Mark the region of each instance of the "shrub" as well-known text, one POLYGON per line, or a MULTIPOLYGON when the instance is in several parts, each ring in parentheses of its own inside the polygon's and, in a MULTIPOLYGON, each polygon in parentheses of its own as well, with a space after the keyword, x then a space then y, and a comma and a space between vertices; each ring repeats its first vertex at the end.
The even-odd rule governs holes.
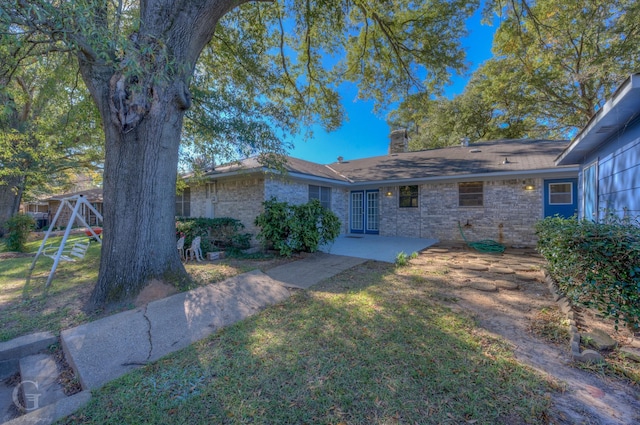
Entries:
POLYGON ((536 232, 539 238, 538 249, 547 261, 549 274, 554 278, 562 292, 575 303, 594 308, 604 315, 613 319, 617 327, 620 320, 636 331, 640 325, 640 228, 627 219, 622 219, 612 216, 602 223, 595 223, 587 220, 565 219, 556 216, 547 218, 536 224, 536 232))
POLYGON ((27 241, 30 231, 34 229, 35 223, 34 219, 29 214, 19 214, 21 213, 15 215, 6 222, 6 227, 8 231, 7 247, 9 251, 23 252, 25 248, 25 244, 27 241))
POLYGON ((395 260, 395 265, 398 267, 403 267, 409 265, 410 260, 418 258, 418 253, 413 251, 410 255, 406 254, 403 250, 396 255, 395 260))
POLYGON ((255 225, 262 228, 257 237, 267 248, 271 247, 277 250, 281 255, 289 256, 296 252, 316 252, 320 245, 334 241, 339 235, 341 223, 339 219, 333 212, 321 206, 319 200, 313 200, 301 205, 291 205, 285 202, 280 202, 273 198, 270 200, 263 202, 264 212, 256 217, 255 225))
POLYGON ((199 235, 201 238, 201 247, 203 254, 220 249, 232 248, 243 249, 249 248, 252 234, 240 232, 246 227, 239 220, 226 217, 214 218, 192 217, 179 217, 176 222, 176 237, 185 236, 185 247, 189 247, 193 239, 199 235))

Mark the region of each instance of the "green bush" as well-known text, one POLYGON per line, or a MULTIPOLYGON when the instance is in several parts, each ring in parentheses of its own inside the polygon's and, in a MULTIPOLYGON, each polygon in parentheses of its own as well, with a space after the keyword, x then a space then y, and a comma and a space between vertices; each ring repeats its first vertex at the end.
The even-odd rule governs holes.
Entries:
POLYGON ((194 238, 200 236, 203 255, 209 252, 227 248, 246 249, 250 247, 251 233, 240 233, 245 227, 239 220, 226 217, 215 218, 191 217, 179 217, 176 222, 176 238, 183 236, 185 237, 185 248, 189 247, 194 238))
POLYGON ((257 217, 254 224, 262 229, 257 237, 265 247, 277 250, 281 255, 288 256, 296 252, 316 252, 320 245, 333 241, 339 236, 341 224, 339 218, 331 211, 321 206, 319 200, 313 200, 301 205, 291 205, 285 202, 280 202, 274 198, 270 200, 263 202, 264 212, 257 217))
POLYGON ((602 223, 596 223, 587 220, 565 219, 556 216, 547 218, 536 224, 536 232, 539 238, 538 249, 547 261, 549 274, 554 278, 562 292, 575 303, 594 308, 605 316, 613 319, 618 327, 620 320, 633 330, 638 330, 640 326, 640 228, 629 219, 622 219, 612 216, 602 223))
POLYGON ((25 244, 27 241, 30 231, 34 229, 35 223, 34 219, 29 214, 19 214, 21 213, 15 215, 6 222, 6 227, 8 231, 7 248, 10 251, 24 252, 25 244))

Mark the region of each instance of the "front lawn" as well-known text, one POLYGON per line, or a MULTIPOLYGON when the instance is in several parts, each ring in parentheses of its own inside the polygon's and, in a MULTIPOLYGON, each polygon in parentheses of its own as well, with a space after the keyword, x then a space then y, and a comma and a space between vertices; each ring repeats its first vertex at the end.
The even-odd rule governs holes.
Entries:
MULTIPOLYGON (((43 237, 33 234, 26 246, 26 254, 15 254, 6 252, 4 242, 0 240, 0 334, 0 342, 37 331, 50 331, 56 334, 61 330, 87 322, 124 309, 134 308, 132 302, 126 302, 103 309, 93 309, 88 306, 89 297, 97 279, 100 259, 100 244, 93 242, 83 259, 73 262, 60 261, 53 281, 48 289, 44 288, 53 263, 53 259, 43 256, 39 257, 30 282, 26 285, 26 276, 43 237)), ((231 261, 212 263, 208 262, 187 264, 186 268, 192 279, 189 283, 180 282, 177 286, 179 290, 187 290, 193 287, 223 280, 227 278, 253 269, 260 261, 252 263, 231 261)), ((61 237, 57 236, 49 239, 55 247, 60 243, 61 237)), ((84 234, 70 236, 70 238, 86 240, 84 234)))
POLYGON ((439 305, 429 283, 396 273, 393 265, 369 262, 321 283, 307 291, 298 291, 289 299, 191 346, 110 383, 96 393, 87 407, 66 419, 63 423, 121 424, 125 423, 300 424, 505 424, 548 423, 546 412, 550 405, 551 383, 517 362, 505 343, 476 328, 472 320, 439 305))

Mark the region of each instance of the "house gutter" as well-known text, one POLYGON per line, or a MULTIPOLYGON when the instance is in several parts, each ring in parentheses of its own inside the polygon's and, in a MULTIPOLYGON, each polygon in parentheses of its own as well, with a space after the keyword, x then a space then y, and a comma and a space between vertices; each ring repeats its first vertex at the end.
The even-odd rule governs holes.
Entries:
POLYGON ((554 168, 538 170, 480 173, 457 175, 438 176, 422 178, 383 180, 360 182, 355 182, 348 187, 383 186, 391 186, 421 183, 444 182, 454 181, 483 180, 491 180, 497 178, 521 178, 544 177, 554 177, 573 176, 577 174, 579 170, 578 166, 554 168))

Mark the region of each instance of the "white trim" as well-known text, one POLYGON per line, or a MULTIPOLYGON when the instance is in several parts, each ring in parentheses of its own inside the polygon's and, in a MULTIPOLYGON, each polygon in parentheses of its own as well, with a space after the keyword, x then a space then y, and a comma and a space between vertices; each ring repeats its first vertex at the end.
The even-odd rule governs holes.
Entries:
MULTIPOLYGON (((554 205, 552 206, 561 205, 573 205, 573 196, 574 198, 573 189, 573 184, 570 180, 565 182, 551 182, 547 183, 548 189, 548 205, 554 205), (565 203, 556 203, 551 201, 551 197, 552 193, 551 189, 551 185, 566 185, 568 184, 570 188, 570 189, 569 193, 571 202, 565 203)), ((567 192, 561 192, 562 194, 566 194, 567 192)))

